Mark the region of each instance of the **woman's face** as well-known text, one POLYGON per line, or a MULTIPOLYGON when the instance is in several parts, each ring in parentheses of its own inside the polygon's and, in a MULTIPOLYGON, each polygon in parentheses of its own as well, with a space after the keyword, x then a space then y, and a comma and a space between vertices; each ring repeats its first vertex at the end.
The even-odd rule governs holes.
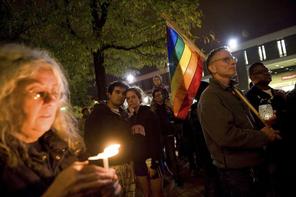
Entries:
POLYGON ((141 103, 140 99, 139 98, 135 92, 133 91, 130 91, 126 92, 126 98, 129 108, 132 108, 137 110, 139 107, 141 103))
POLYGON ((30 82, 23 87, 24 95, 22 105, 22 109, 24 113, 24 121, 21 128, 21 133, 19 134, 22 140, 28 143, 32 142, 37 141, 40 136, 50 129, 55 119, 57 111, 59 108, 59 104, 61 93, 59 88, 58 81, 50 69, 43 68, 37 71, 30 80, 30 82))

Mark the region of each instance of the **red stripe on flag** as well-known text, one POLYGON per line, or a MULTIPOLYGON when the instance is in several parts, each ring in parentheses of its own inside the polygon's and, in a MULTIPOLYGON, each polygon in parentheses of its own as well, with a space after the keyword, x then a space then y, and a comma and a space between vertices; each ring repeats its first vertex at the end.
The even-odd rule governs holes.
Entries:
MULTIPOLYGON (((187 89, 185 83, 186 79, 188 81, 187 84, 190 84, 188 87, 190 87, 191 84, 194 77, 195 71, 197 66, 198 60, 195 53, 192 53, 191 56, 189 63, 187 66, 185 73, 182 76, 179 85, 176 89, 176 94, 171 96, 173 96, 173 109, 175 116, 178 113, 182 106, 184 98, 188 95, 187 94, 188 90, 187 89)), ((179 64, 178 67, 179 69, 179 64)), ((181 70, 180 72, 182 72, 181 70)))
MULTIPOLYGON (((202 69, 203 61, 201 57, 199 55, 199 58, 196 71, 195 72, 193 79, 191 82, 190 86, 185 96, 181 107, 180 106, 180 111, 174 113, 178 118, 185 119, 192 104, 193 100, 200 85, 202 76, 202 69)), ((196 55, 198 55, 197 53, 196 55)))

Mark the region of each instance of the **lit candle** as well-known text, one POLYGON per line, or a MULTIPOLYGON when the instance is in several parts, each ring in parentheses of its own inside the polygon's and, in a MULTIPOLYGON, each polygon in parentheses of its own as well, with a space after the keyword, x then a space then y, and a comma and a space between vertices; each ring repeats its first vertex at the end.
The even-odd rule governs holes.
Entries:
POLYGON ((103 164, 104 168, 109 168, 109 166, 108 157, 104 157, 106 158, 103 158, 103 164))
POLYGON ((108 158, 111 157, 115 156, 119 152, 120 144, 114 144, 109 146, 104 149, 104 152, 98 154, 94 156, 89 157, 88 160, 94 160, 103 159, 103 162, 104 168, 109 168, 109 163, 108 158))

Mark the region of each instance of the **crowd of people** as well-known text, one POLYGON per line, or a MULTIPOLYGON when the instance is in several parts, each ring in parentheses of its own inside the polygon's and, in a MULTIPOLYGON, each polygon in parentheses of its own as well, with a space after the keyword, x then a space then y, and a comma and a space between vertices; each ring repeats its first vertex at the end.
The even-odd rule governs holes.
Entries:
POLYGON ((6 196, 128 196, 161 197, 170 194, 164 192, 164 179, 168 177, 181 187, 183 182, 180 172, 180 160, 186 160, 190 165, 191 171, 203 177, 205 184, 205 196, 231 197, 240 196, 295 196, 292 181, 295 177, 294 160, 289 153, 292 149, 295 129, 294 121, 296 88, 289 93, 271 88, 269 84, 272 79, 268 68, 261 62, 252 63, 248 71, 253 86, 245 93, 247 101, 242 98, 243 93, 237 87, 237 82, 233 80, 236 73, 236 59, 227 48, 221 47, 210 52, 205 62, 207 68, 212 77, 208 83, 202 82, 193 104, 186 120, 177 120, 173 114, 168 89, 163 85, 161 75, 153 76, 152 102, 149 106, 143 105, 143 91, 138 87, 131 87, 123 81, 115 81, 109 84, 107 90, 108 101, 96 104, 90 111, 86 106, 82 110, 82 117, 77 121, 71 109, 68 85, 62 66, 46 51, 15 44, 8 44, 0 47, 0 103, 2 112, 0 115, 0 194, 6 196), (101 167, 101 162, 89 162, 88 158, 102 152, 109 144, 120 144, 119 153, 109 159, 110 168, 101 167), (270 105, 275 112, 266 120, 257 112, 262 105, 270 105), (125 101, 128 107, 123 107, 125 101), (67 106, 67 110, 60 109, 67 106))

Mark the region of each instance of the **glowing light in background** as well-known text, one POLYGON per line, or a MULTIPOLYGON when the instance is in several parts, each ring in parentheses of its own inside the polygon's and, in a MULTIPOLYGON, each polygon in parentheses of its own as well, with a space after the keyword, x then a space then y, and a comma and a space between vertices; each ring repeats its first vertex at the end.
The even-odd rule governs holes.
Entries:
POLYGON ((238 40, 235 38, 231 38, 230 40, 229 38, 227 45, 231 51, 233 51, 238 48, 238 40))
POLYGON ((135 79, 134 75, 130 74, 128 74, 126 78, 126 80, 129 82, 127 83, 132 83, 136 80, 135 79))

